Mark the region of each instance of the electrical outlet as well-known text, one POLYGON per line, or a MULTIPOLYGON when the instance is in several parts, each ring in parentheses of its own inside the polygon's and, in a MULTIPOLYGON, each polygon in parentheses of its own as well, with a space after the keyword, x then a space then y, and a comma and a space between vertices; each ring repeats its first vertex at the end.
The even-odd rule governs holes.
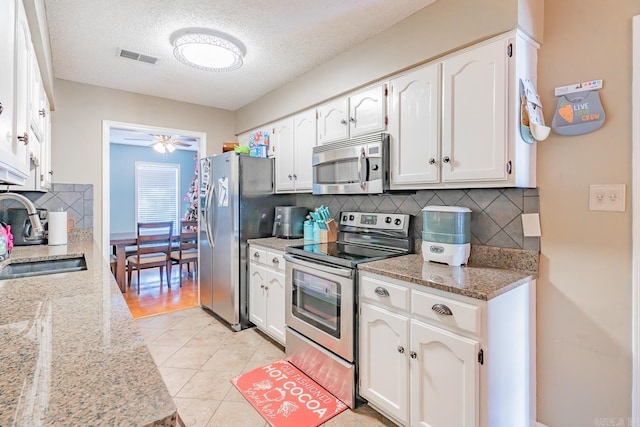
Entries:
POLYGON ((613 184, 611 185, 590 185, 589 190, 589 210, 594 211, 616 211, 625 212, 625 184, 613 184))

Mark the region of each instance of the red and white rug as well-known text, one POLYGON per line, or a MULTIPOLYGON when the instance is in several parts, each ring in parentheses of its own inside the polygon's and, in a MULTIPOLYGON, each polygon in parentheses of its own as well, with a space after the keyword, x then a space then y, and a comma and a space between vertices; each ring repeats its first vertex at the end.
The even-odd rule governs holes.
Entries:
POLYGON ((273 427, 316 427, 348 408, 347 406, 287 361, 279 360, 232 378, 230 380, 239 391, 247 400, 265 419, 273 427))

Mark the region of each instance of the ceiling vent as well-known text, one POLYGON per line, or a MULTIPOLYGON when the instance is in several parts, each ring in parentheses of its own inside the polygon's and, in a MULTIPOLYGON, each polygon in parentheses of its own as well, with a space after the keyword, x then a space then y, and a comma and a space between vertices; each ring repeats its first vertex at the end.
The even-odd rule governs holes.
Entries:
POLYGON ((117 52, 117 56, 130 59, 151 64, 156 64, 159 58, 123 49, 118 48, 117 52))

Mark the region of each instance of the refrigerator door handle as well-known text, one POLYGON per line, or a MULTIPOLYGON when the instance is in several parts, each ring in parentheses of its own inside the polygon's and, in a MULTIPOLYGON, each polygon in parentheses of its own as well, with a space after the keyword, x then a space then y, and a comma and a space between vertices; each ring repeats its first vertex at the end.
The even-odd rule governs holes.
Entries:
POLYGON ((212 206, 211 204, 212 200, 215 200, 213 193, 213 184, 210 183, 208 189, 207 187, 207 192, 205 202, 206 211, 205 224, 205 230, 208 242, 212 248, 214 243, 212 232, 212 206))

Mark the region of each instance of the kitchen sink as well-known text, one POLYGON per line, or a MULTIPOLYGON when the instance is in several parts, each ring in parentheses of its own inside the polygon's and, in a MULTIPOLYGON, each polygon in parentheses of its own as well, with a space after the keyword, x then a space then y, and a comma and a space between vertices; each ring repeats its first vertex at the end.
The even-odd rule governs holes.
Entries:
POLYGON ((37 261, 17 262, 6 265, 0 272, 0 280, 7 279, 13 279, 45 275, 59 273, 81 271, 87 269, 86 260, 83 256, 68 258, 44 260, 37 261))

